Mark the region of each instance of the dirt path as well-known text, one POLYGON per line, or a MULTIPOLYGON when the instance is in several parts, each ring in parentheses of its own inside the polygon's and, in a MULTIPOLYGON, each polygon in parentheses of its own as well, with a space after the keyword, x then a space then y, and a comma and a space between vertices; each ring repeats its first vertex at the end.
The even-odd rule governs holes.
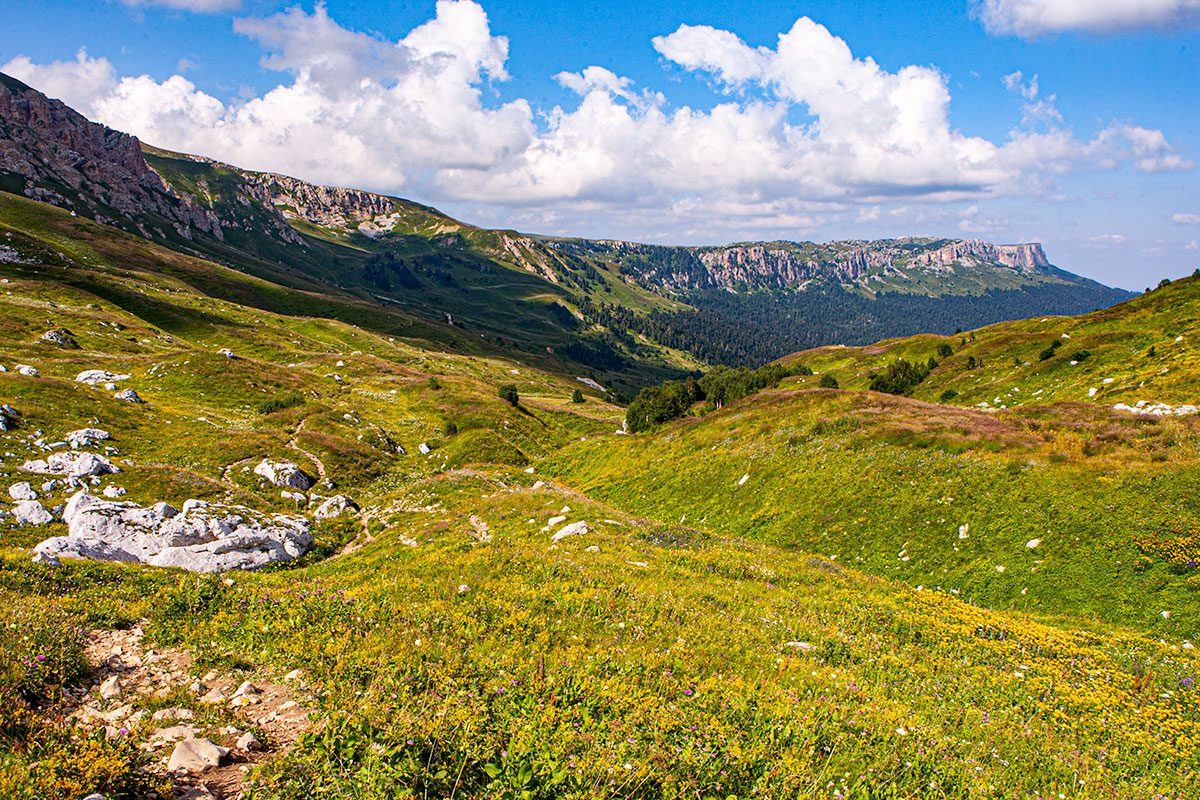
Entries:
POLYGON ((314 454, 301 448, 298 443, 299 436, 303 431, 306 424, 309 418, 305 417, 297 426, 295 431, 291 438, 287 443, 287 447, 296 451, 311 461, 316 467, 320 481, 326 479, 326 469, 323 461, 314 454))
POLYGON ((280 679, 259 670, 234 676, 211 672, 197 679, 191 654, 182 649, 145 650, 142 645, 144 623, 128 631, 90 631, 87 636, 86 655, 95 672, 96 683, 71 695, 70 719, 84 729, 104 728, 110 737, 131 736, 138 738, 138 747, 156 756, 147 767, 152 773, 169 778, 177 797, 202 786, 217 800, 239 797, 253 768, 271 762, 288 751, 310 727, 309 716, 315 705, 311 696, 299 689, 304 677, 294 672, 280 679), (206 739, 229 750, 218 765, 197 773, 167 773, 169 758, 180 740, 206 739), (161 708, 170 699, 178 704, 168 708, 161 708), (250 731, 254 743, 242 738, 250 731), (222 719, 213 723, 212 710, 222 719), (161 706, 151 714, 150 705, 161 706))

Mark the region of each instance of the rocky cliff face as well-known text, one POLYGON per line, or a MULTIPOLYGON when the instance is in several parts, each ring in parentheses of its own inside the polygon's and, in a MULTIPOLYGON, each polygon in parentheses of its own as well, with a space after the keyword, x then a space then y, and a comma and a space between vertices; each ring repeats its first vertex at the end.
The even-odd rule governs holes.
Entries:
POLYGON ((803 259, 790 250, 770 249, 764 246, 737 246, 700 252, 696 256, 708 269, 714 284, 731 287, 740 282, 751 286, 771 288, 787 288, 818 278, 830 278, 836 280, 851 280, 859 276, 866 267, 860 262, 849 261, 823 265, 812 259, 803 259))
POLYGON ((280 174, 241 172, 245 182, 244 192, 261 202, 284 209, 285 215, 292 214, 316 225, 342 227, 371 219, 376 216, 390 214, 394 208, 394 202, 387 197, 358 190, 316 185, 280 174))
POLYGON ((971 264, 983 261, 997 263, 1024 272, 1031 272, 1049 267, 1050 265, 1040 244, 1036 243, 1008 245, 997 245, 977 239, 952 242, 935 250, 922 253, 913 258, 911 265, 928 267, 949 266, 956 263, 971 264))
POLYGON ((151 214, 165 219, 180 235, 190 239, 196 229, 222 239, 218 218, 187 195, 179 194, 145 163, 137 138, 91 122, 64 104, 0 74, 0 172, 23 182, 25 196, 64 207, 97 220, 147 234, 140 216, 151 214))

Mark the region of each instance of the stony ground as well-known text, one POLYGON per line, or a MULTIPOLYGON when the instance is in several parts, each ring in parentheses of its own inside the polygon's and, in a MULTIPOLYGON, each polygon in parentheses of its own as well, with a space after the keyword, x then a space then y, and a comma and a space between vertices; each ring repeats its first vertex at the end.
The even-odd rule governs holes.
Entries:
POLYGON ((72 693, 69 720, 85 731, 103 727, 108 738, 134 736, 140 748, 157 755, 147 769, 168 780, 176 795, 194 800, 238 798, 251 770, 284 754, 309 727, 314 698, 305 690, 305 676, 298 670, 277 678, 261 672, 223 672, 212 669, 199 677, 190 653, 173 647, 159 650, 145 648, 142 625, 125 631, 89 631, 86 656, 94 671, 93 683, 72 693))

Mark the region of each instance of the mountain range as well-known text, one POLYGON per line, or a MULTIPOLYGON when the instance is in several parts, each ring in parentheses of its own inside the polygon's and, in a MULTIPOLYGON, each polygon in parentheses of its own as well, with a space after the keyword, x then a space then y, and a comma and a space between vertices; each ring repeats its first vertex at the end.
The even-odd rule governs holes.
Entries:
POLYGON ((754 366, 802 348, 834 343, 857 344, 924 331, 941 333, 1039 314, 1071 314, 1106 306, 1132 296, 1053 267, 1039 244, 998 245, 983 241, 912 237, 885 241, 757 242, 705 247, 675 247, 618 241, 560 238, 478 228, 411 201, 358 190, 320 186, 282 175, 250 171, 202 157, 164 151, 95 123, 9 76, 0 76, 0 189, 55 205, 154 242, 287 286, 366 303, 470 331, 496 349, 517 348, 548 368, 585 373, 625 394, 658 378, 717 364, 754 366))

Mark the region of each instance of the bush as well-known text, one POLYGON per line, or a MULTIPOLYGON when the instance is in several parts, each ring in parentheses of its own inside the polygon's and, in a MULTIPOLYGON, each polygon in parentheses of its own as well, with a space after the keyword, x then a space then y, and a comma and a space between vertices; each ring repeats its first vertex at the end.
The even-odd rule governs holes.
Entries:
POLYGON ((447 420, 443 426, 442 433, 444 437, 449 437, 453 436, 459 432, 458 426, 452 420, 447 420))
POLYGON ((430 376, 430 377, 427 383, 428 389, 436 391, 442 388, 440 383, 435 376, 430 376))
POLYGON ((304 396, 296 391, 283 396, 268 399, 260 403, 257 407, 258 414, 267 415, 289 408, 305 404, 306 400, 304 396))
POLYGON ((498 396, 514 407, 519 406, 519 397, 516 385, 510 383, 501 385, 498 390, 498 396))
POLYGON ((572 398, 572 402, 578 404, 585 402, 584 395, 580 389, 576 388, 573 393, 572 398))
POLYGON ((940 401, 944 403, 952 400, 956 398, 959 394, 956 390, 952 389, 946 389, 940 396, 940 401))
POLYGON ((821 378, 818 384, 820 388, 836 389, 839 388, 839 384, 836 378, 831 373, 825 373, 821 378))
POLYGON ((936 352, 938 357, 945 358, 950 357, 953 353, 953 347, 948 343, 941 343, 937 346, 937 350, 936 352))
POLYGON ((812 369, 806 365, 797 363, 791 366, 790 370, 790 374, 794 376, 809 376, 813 375, 812 369))
POLYGON ((1059 348, 1061 348, 1061 340, 1054 340, 1051 344, 1040 352, 1039 357, 1039 361, 1044 361, 1054 356, 1059 348))
POLYGON ((1081 362, 1085 360, 1090 357, 1090 351, 1084 349, 1076 352, 1071 356, 1071 360, 1078 362, 1081 362))

